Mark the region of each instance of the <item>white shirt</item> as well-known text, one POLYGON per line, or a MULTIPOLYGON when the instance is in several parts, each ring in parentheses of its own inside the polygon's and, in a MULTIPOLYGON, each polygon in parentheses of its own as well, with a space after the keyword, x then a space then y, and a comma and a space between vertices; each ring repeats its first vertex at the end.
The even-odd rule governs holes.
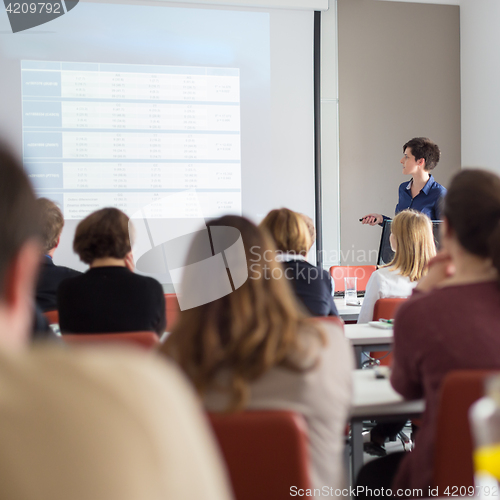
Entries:
POLYGON ((399 274, 399 272, 388 267, 383 267, 374 272, 371 276, 368 282, 363 303, 358 319, 358 323, 367 323, 373 319, 373 314, 375 302, 381 298, 405 298, 411 295, 413 289, 417 284, 417 282, 411 282, 409 278, 399 274))

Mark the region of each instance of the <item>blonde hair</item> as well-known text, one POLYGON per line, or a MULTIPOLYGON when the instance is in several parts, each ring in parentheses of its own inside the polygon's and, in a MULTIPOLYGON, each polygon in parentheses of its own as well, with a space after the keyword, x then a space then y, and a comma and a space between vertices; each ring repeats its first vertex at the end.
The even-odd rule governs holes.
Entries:
POLYGON ((392 222, 391 231, 396 240, 396 248, 395 255, 392 261, 384 267, 391 267, 391 269, 396 270, 403 276, 408 276, 411 282, 417 281, 422 277, 427 264, 432 257, 436 255, 436 251, 431 220, 424 214, 411 209, 400 212, 396 215, 392 222))
POLYGON ((271 210, 259 225, 266 228, 274 239, 277 249, 283 252, 292 252, 305 256, 312 245, 310 233, 307 225, 302 215, 286 208, 271 210))
POLYGON ((170 335, 159 351, 174 359, 190 378, 198 392, 202 397, 209 389, 221 389, 229 394, 228 412, 244 408, 249 398, 249 383, 257 379, 274 367, 279 366, 298 371, 306 371, 314 368, 319 360, 320 349, 326 344, 326 335, 305 313, 297 301, 280 264, 273 258, 275 249, 269 234, 246 219, 238 216, 226 216, 209 223, 208 226, 229 226, 239 230, 246 252, 249 277, 243 285, 228 295, 206 304, 182 311, 170 335), (220 373, 228 371, 229 379, 225 386, 220 387, 220 373), (313 337, 313 342, 304 342, 303 334, 313 337))
POLYGON ((299 215, 303 218, 307 226, 310 236, 310 242, 309 251, 316 239, 316 231, 313 220, 308 216, 305 214, 300 213, 299 215))

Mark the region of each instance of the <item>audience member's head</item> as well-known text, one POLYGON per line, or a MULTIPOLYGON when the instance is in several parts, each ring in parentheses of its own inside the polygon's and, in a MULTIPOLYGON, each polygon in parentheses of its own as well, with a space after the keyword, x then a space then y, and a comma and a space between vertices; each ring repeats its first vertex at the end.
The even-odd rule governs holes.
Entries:
POLYGON ((395 256, 388 266, 397 269, 401 275, 409 277, 410 281, 418 281, 421 277, 428 262, 436 253, 432 224, 429 218, 423 213, 409 209, 401 212, 396 215, 392 222, 391 229, 391 245, 395 251, 395 256))
POLYGON ((45 254, 48 254, 58 246, 61 234, 64 224, 64 217, 59 207, 52 201, 46 198, 38 198, 36 201, 41 221, 41 233, 43 250, 45 254))
POLYGON ((260 227, 266 228, 274 239, 277 249, 282 252, 287 252, 306 256, 312 244, 309 229, 302 215, 286 208, 271 210, 262 221, 260 227))
POLYGON ((90 265, 97 259, 109 258, 121 260, 126 258, 131 251, 131 244, 129 232, 129 217, 117 208, 104 208, 89 215, 79 223, 76 229, 73 245, 73 248, 83 262, 90 265))
POLYGON ((307 226, 310 236, 310 246, 308 250, 309 251, 311 247, 312 247, 316 240, 316 231, 313 220, 308 216, 304 214, 300 214, 304 220, 307 226))
POLYGON ((4 345, 17 348, 23 346, 27 340, 32 316, 32 301, 34 286, 38 268, 40 247, 39 242, 39 230, 40 226, 34 194, 28 179, 20 164, 4 147, 0 146, 0 309, 0 342, 4 345))
POLYGON ((443 237, 443 247, 449 246, 450 240, 456 242, 468 253, 484 259, 489 259, 500 274, 500 178, 494 173, 482 170, 461 170, 452 180, 445 198, 443 213, 445 224, 445 229, 443 237))
POLYGON ((192 309, 183 310, 171 334, 162 348, 163 352, 173 357, 190 377, 200 394, 215 387, 221 371, 228 370, 231 375, 228 389, 231 397, 230 409, 242 409, 248 398, 248 384, 257 379, 272 368, 279 365, 288 368, 301 371, 313 368, 317 358, 314 353, 301 351, 298 339, 298 329, 306 326, 318 340, 318 348, 324 344, 322 332, 309 324, 284 276, 280 263, 275 260, 275 247, 267 231, 257 227, 247 219, 236 216, 225 216, 208 223, 209 227, 216 226, 227 226, 236 228, 240 232, 247 257, 248 279, 244 284, 231 293, 219 299, 192 309))
POLYGON ((423 159, 425 160, 425 170, 429 171, 435 168, 439 161, 440 157, 440 149, 433 141, 428 138, 422 137, 417 137, 412 139, 403 145, 403 154, 407 148, 409 148, 416 161, 423 159))

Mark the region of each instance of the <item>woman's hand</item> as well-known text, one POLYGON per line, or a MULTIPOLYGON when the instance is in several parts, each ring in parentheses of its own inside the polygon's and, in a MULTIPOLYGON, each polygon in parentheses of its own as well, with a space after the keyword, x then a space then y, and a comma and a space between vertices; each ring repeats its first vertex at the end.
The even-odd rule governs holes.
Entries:
POLYGON ((372 226, 383 223, 383 217, 381 214, 371 213, 372 214, 365 215, 361 220, 362 224, 368 224, 372 226))
POLYGON ((455 268, 452 262, 450 254, 442 249, 433 259, 432 257, 427 266, 427 274, 423 277, 421 279, 415 289, 425 292, 427 292, 435 288, 445 280, 450 277, 455 273, 455 268))

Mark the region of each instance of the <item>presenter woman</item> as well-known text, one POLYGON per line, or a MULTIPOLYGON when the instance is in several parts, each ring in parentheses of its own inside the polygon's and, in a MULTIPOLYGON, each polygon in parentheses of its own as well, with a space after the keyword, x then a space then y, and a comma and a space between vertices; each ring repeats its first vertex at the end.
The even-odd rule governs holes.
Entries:
MULTIPOLYGON (((403 147, 404 155, 400 162, 403 166, 403 174, 412 176, 411 181, 402 183, 399 187, 399 198, 395 211, 395 215, 404 210, 410 208, 423 213, 433 220, 439 220, 440 216, 439 204, 442 197, 446 194, 446 190, 443 186, 436 182, 430 173, 436 166, 440 158, 440 150, 434 142, 427 138, 418 137, 410 140, 403 147)), ((380 214, 372 213, 361 218, 361 223, 371 225, 382 224, 384 220, 390 218, 380 214)))

